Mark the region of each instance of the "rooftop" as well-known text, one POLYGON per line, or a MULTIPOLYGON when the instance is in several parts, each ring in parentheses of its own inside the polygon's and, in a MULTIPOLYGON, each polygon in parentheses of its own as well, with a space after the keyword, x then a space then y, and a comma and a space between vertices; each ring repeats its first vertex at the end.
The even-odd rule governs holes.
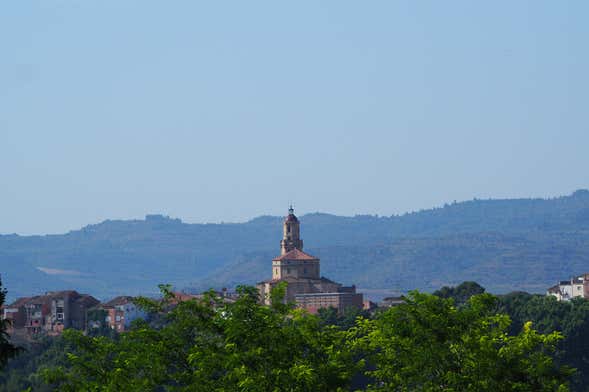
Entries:
POLYGON ((112 306, 117 306, 126 304, 133 301, 134 298, 130 296, 118 296, 103 304, 103 306, 107 307, 112 306))
POLYGON ((290 260, 299 260, 316 261, 320 260, 317 257, 313 256, 302 251, 296 248, 292 250, 283 255, 277 257, 273 259, 273 261, 290 260))

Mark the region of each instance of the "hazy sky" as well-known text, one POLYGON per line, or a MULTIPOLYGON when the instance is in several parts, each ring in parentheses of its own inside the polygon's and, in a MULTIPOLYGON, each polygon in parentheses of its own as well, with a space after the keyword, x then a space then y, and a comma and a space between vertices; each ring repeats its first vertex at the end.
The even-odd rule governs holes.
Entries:
POLYGON ((292 2, 264 1, 54 1, 9 1, 0 5, 0 233, 60 233, 106 219, 141 218, 148 213, 162 213, 191 222, 243 221, 262 214, 283 214, 291 200, 300 214, 317 211, 346 215, 365 213, 387 215, 436 206, 452 200, 561 195, 589 186, 589 1, 300 1, 292 2))

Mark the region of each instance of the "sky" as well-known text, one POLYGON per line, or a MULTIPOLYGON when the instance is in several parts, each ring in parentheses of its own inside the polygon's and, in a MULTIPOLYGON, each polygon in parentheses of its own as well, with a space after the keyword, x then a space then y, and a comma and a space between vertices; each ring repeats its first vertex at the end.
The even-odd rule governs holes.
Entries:
POLYGON ((243 222, 260 215, 284 215, 291 202, 298 213, 323 212, 341 215, 374 214, 389 216, 475 198, 554 197, 589 187, 589 49, 589 1, 519 1, 341 1, 73 1, 8 1, 0 5, 0 233, 38 234, 61 233, 108 219, 142 219, 145 214, 160 213, 191 222, 243 222))

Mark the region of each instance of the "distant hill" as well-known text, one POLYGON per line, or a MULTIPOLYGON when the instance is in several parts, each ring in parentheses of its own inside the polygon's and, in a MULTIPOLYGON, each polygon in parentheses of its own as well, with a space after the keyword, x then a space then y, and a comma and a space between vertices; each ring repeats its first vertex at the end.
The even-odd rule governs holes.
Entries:
MULTIPOLYGON (((542 291, 557 280, 589 270, 589 190, 579 190, 569 196, 546 199, 477 200, 448 204, 442 207, 391 217, 366 216, 344 217, 318 213, 301 216, 301 234, 305 242, 305 250, 321 258, 323 275, 347 284, 355 283, 363 289, 404 291, 415 288, 433 290, 443 285, 475 280, 495 293, 515 290, 542 291)), ((121 294, 154 293, 158 283, 170 283, 179 288, 205 289, 259 281, 270 275, 270 260, 279 251, 282 217, 262 216, 245 223, 229 224, 190 224, 158 215, 148 215, 145 220, 107 221, 61 235, 34 236, 0 235, 0 272, 11 298, 54 289, 72 288, 106 298, 121 294)))

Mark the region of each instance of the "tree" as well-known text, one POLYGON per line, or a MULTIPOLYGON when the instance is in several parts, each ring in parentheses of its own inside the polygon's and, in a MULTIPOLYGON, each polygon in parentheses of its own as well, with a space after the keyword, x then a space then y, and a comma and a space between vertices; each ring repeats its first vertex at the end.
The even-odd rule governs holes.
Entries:
POLYGON ((107 337, 90 337, 73 330, 64 331, 64 338, 77 349, 68 353, 69 366, 56 367, 45 372, 45 379, 57 389, 64 391, 90 390, 95 391, 153 391, 158 390, 181 391, 335 391, 347 389, 356 368, 351 355, 346 349, 345 333, 332 326, 322 326, 317 317, 283 303, 283 286, 271 298, 281 298, 270 307, 259 305, 257 289, 245 286, 238 288, 239 298, 233 303, 225 303, 212 292, 199 299, 179 302, 170 310, 173 294, 163 285, 164 302, 142 299, 143 306, 154 312, 167 310, 166 321, 161 327, 154 327, 144 322, 138 322, 131 331, 121 334, 118 341, 107 337))
POLYGON ((568 390, 567 381, 572 372, 569 368, 557 366, 550 355, 562 335, 556 332, 545 335, 536 332, 530 323, 526 323, 519 334, 510 337, 507 332, 511 321, 507 315, 496 314, 497 298, 485 293, 471 297, 464 306, 456 307, 453 300, 414 291, 407 297, 406 302, 383 313, 376 320, 361 320, 355 330, 356 338, 351 342, 358 352, 364 354, 375 370, 368 370, 367 375, 374 378, 374 383, 368 390, 407 391, 560 391, 568 390))
POLYGON ((572 385, 574 390, 585 391, 589 381, 589 301, 582 298, 575 298, 570 301, 558 301, 554 296, 536 295, 520 292, 514 292, 499 297, 501 305, 500 309, 511 317, 513 322, 509 332, 513 333, 522 327, 527 321, 532 321, 535 328, 542 333, 557 331, 561 332, 565 337, 558 345, 556 360, 564 364, 577 368, 579 370, 572 379, 572 385))
POLYGON ((284 287, 279 286, 271 297, 274 301, 271 306, 260 305, 257 289, 246 286, 238 287, 239 298, 234 302, 226 302, 211 292, 198 299, 178 302, 168 286, 162 286, 163 301, 144 299, 139 301, 149 311, 162 314, 155 325, 139 320, 130 331, 113 338, 106 336, 86 336, 78 331, 64 331, 64 339, 67 344, 67 363, 43 372, 54 390, 67 391, 290 391, 348 391, 353 377, 363 373, 369 380, 357 378, 359 389, 369 384, 368 391, 540 391, 567 391, 571 368, 558 366, 551 355, 562 336, 559 332, 544 334, 535 331, 529 321, 515 334, 508 334, 511 322, 509 316, 497 313, 499 299, 489 294, 473 295, 463 306, 455 306, 453 299, 415 292, 406 297, 406 302, 377 315, 375 319, 358 318, 354 327, 348 328, 329 324, 338 318, 336 313, 325 312, 322 319, 284 302, 284 287))
POLYGON ((359 317, 367 318, 370 317, 370 312, 356 307, 350 306, 345 309, 343 313, 338 312, 337 308, 333 307, 323 308, 319 308, 317 315, 319 317, 321 324, 325 326, 332 325, 337 327, 342 330, 347 330, 353 327, 359 317))
POLYGON ((25 342, 23 352, 16 357, 10 360, 7 365, 0 374, 0 389, 4 392, 21 392, 25 391, 46 392, 54 391, 55 389, 45 383, 43 379, 37 373, 40 369, 50 366, 54 367, 65 364, 66 359, 64 353, 66 351, 71 351, 73 347, 66 347, 64 340, 60 337, 51 337, 43 336, 33 341, 25 342))
MULTIPOLYGON (((8 360, 16 356, 22 350, 18 347, 17 347, 10 342, 10 336, 8 332, 10 325, 10 320, 2 318, 0 321, 0 370, 7 364, 8 360)), ((2 282, 0 278, 0 307, 1 309, 4 305, 7 292, 5 288, 2 287, 2 282)))
POLYGON ((466 281, 455 287, 451 287, 445 286, 438 290, 433 293, 433 294, 442 298, 452 298, 455 304, 460 306, 467 303, 472 296, 484 293, 485 289, 477 283, 472 281, 466 281))

